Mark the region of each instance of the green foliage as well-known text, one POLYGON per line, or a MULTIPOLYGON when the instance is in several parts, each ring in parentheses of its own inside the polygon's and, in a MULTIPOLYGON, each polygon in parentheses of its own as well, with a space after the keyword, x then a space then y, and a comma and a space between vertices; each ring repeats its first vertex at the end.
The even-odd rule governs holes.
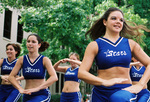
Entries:
POLYGON ((18 56, 22 56, 27 54, 28 52, 27 48, 26 47, 26 39, 23 39, 21 46, 21 54, 18 56))
MULTIPOLYGON (((22 9, 21 12, 21 17, 22 17, 19 22, 19 23, 23 23, 25 25, 23 27, 24 31, 29 32, 36 33, 40 36, 41 36, 43 40, 48 42, 51 44, 50 45, 49 49, 42 53, 43 54, 51 59, 53 63, 63 58, 66 58, 70 52, 77 52, 81 56, 81 60, 82 58, 86 47, 89 42, 89 40, 86 40, 84 35, 86 31, 87 25, 88 27, 88 22, 86 19, 86 12, 84 9, 86 8, 82 8, 85 1, 63 0, 65 1, 57 2, 57 4, 45 7, 37 7, 39 8, 33 7, 29 7, 26 9, 22 9)), ((24 50, 23 53, 24 54, 26 53, 26 49, 22 49, 24 50)))
POLYGON ((58 94, 54 94, 56 95, 51 95, 51 102, 60 102, 60 95, 58 94))
MULTIPOLYGON (((123 11, 125 20, 129 21, 134 22, 139 25, 140 24, 144 24, 148 22, 148 20, 147 19, 143 19, 137 14, 135 14, 134 9, 134 8, 135 7, 131 6, 127 8, 126 9, 126 5, 124 6, 118 7, 120 9, 123 11)), ((99 15, 97 16, 92 17, 93 22, 94 21, 103 15, 106 10, 111 7, 117 7, 117 6, 117 4, 112 1, 114 0, 109 0, 105 1, 101 4, 100 4, 95 7, 95 11, 98 12, 99 15)))

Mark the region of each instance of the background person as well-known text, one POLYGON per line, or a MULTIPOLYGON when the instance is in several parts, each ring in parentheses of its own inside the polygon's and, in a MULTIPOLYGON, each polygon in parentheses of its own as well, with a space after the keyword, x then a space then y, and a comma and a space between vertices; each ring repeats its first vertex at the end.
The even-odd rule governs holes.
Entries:
POLYGON ((56 73, 49 58, 46 57, 38 53, 44 51, 48 48, 49 44, 47 42, 43 42, 41 38, 36 34, 32 34, 28 36, 27 39, 26 45, 28 50, 28 54, 24 56, 21 56, 18 60, 16 64, 9 77, 9 81, 18 89, 20 93, 24 94, 23 97, 23 102, 44 102, 50 102, 51 95, 49 89, 48 91, 48 86, 51 86, 54 82, 58 80, 57 77, 56 73), (22 68, 23 72, 23 75, 25 79, 26 84, 24 89, 18 84, 15 78, 16 75, 21 68, 22 68), (45 78, 46 72, 46 69, 50 77, 46 80, 45 78))
MULTIPOLYGON (((11 83, 9 82, 8 77, 15 65, 17 61, 17 57, 19 56, 21 50, 20 45, 12 43, 8 43, 6 46, 6 50, 7 58, 1 59, 0 58, 1 73, 0 77, 2 81, 1 80, 0 91, 0 102, 17 102, 19 99, 21 95, 17 89, 13 87, 11 83)), ((24 78, 20 77, 20 72, 18 72, 14 78, 16 79, 18 84, 20 85, 20 81, 18 81, 24 78)))
POLYGON ((82 94, 81 96, 79 85, 80 85, 80 81, 82 80, 78 79, 78 74, 77 76, 78 72, 79 66, 81 63, 80 58, 79 60, 79 55, 76 53, 70 53, 69 56, 69 58, 67 58, 60 60, 54 64, 54 67, 56 71, 63 72, 65 73, 65 79, 64 88, 63 86, 61 97, 60 102, 81 102, 82 94), (68 66, 60 66, 61 63, 67 63, 65 62, 69 62, 71 66, 72 67, 68 66))
MULTIPOLYGON (((142 65, 139 61, 134 58, 132 58, 132 62, 133 61, 130 65, 130 75, 132 82, 133 85, 136 85, 143 75, 146 69, 145 66, 142 65)), ((141 91, 137 94, 137 102, 149 102, 150 100, 150 93, 148 89, 147 90, 147 85, 145 85, 141 91)))

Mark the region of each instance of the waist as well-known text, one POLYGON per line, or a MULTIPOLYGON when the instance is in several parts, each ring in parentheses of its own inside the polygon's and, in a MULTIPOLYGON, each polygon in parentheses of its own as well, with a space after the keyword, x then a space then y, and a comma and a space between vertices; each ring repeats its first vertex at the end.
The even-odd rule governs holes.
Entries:
POLYGON ((27 89, 34 88, 39 86, 45 82, 45 79, 28 79, 24 80, 26 81, 25 89, 27 89))
POLYGON ((120 67, 111 67, 113 68, 103 70, 99 70, 97 71, 98 73, 97 77, 107 80, 114 78, 123 78, 128 79, 128 80, 121 83, 122 84, 131 84, 131 81, 129 73, 129 69, 128 68, 120 67))
POLYGON ((80 91, 79 84, 78 82, 72 81, 66 81, 64 84, 64 86, 62 92, 76 92, 80 91))

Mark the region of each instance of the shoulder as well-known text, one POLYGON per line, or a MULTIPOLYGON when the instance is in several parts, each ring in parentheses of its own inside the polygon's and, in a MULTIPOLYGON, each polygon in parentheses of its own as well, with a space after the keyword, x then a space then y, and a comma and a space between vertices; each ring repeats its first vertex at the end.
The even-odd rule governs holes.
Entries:
POLYGON ((23 60, 24 56, 22 56, 18 58, 16 63, 19 64, 23 65, 21 64, 23 64, 23 60))
POLYGON ((48 57, 43 56, 43 61, 47 61, 50 60, 48 57))
POLYGON ((96 41, 93 41, 89 43, 87 47, 88 50, 93 51, 97 51, 98 49, 98 45, 96 41))
POLYGON ((1 66, 4 60, 5 59, 0 59, 0 66, 1 66))
POLYGON ((18 58, 17 61, 22 61, 23 63, 23 60, 24 56, 22 56, 18 58))
POLYGON ((43 59, 43 63, 44 65, 48 63, 51 63, 51 60, 47 57, 44 56, 43 59))
POLYGON ((93 41, 89 43, 87 47, 93 47, 91 48, 96 47, 94 48, 98 47, 98 45, 96 41, 93 41))
POLYGON ((0 58, 0 62, 3 62, 5 58, 2 58, 1 60, 0 58))
POLYGON ((140 48, 140 45, 138 43, 131 39, 127 39, 129 40, 129 44, 132 52, 135 48, 136 50, 140 48))
POLYGON ((130 45, 131 44, 136 44, 136 42, 132 39, 128 39, 130 45))
POLYGON ((97 55, 98 51, 98 45, 96 41, 93 41, 89 43, 85 51, 84 57, 86 60, 86 58, 90 59, 95 57, 97 55))

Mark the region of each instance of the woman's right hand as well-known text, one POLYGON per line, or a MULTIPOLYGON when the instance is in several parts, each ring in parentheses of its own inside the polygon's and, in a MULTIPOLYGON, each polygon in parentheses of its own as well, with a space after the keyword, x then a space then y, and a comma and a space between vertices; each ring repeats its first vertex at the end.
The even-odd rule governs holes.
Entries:
POLYGON ((66 58, 61 60, 60 59, 61 63, 65 63, 69 61, 71 59, 68 58, 66 58))
POLYGON ((121 78, 111 78, 113 79, 105 80, 102 82, 102 85, 107 87, 111 86, 115 84, 119 84, 123 82, 128 80, 129 79, 121 78))
POLYGON ((6 82, 9 82, 8 77, 9 76, 2 75, 1 78, 3 80, 6 82))
POLYGON ((28 91, 22 88, 18 89, 21 94, 30 94, 28 91))

